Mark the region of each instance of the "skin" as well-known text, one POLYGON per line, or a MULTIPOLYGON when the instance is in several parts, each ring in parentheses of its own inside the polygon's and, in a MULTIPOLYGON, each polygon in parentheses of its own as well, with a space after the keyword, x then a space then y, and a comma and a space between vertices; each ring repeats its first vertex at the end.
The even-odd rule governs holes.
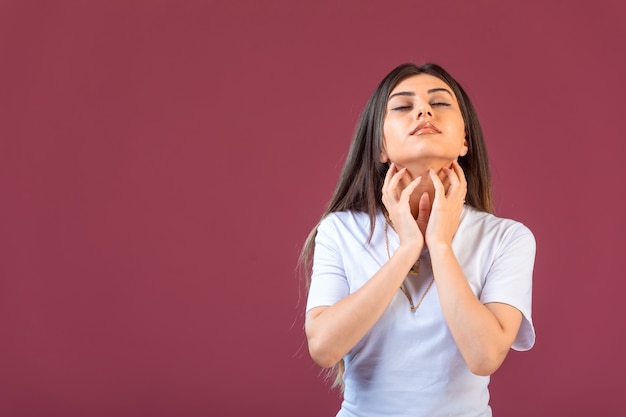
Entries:
POLYGON ((466 178, 456 159, 468 153, 464 125, 456 97, 444 82, 433 76, 422 74, 405 79, 390 93, 384 124, 383 151, 380 156, 382 162, 391 162, 382 190, 382 199, 393 226, 400 239, 400 245, 387 263, 358 290, 333 305, 314 308, 307 315, 305 326, 311 356, 317 364, 323 367, 333 367, 360 341, 381 316, 402 284, 411 266, 415 263, 425 246, 429 249, 435 281, 443 314, 452 335, 469 369, 477 375, 490 375, 498 369, 506 356, 518 332, 522 318, 520 311, 509 305, 501 303, 482 304, 473 293, 452 248, 452 240, 458 228, 467 188, 466 178), (415 128, 427 121, 437 130, 427 128, 416 134, 415 128))

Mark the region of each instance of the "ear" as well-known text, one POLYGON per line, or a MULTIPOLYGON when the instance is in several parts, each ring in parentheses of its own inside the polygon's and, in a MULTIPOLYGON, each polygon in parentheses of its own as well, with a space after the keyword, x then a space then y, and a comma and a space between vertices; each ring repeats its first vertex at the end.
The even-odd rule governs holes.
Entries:
POLYGON ((385 163, 389 162, 389 159, 387 155, 385 149, 381 150, 380 158, 380 162, 384 164, 385 163))
POLYGON ((389 158, 386 152, 385 147, 385 139, 383 138, 382 140, 380 157, 379 159, 382 164, 389 162, 389 158))
POLYGON ((467 135, 464 140, 463 145, 461 149, 460 154, 459 156, 461 157, 465 156, 468 152, 468 142, 467 135))

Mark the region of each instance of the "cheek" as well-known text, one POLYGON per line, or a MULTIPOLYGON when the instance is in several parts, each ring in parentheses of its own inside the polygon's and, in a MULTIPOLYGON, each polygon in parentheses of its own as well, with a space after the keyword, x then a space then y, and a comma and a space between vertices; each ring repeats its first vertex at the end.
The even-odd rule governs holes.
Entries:
POLYGON ((456 113, 458 114, 455 114, 454 122, 459 130, 464 131, 465 129, 465 124, 462 116, 460 113, 456 113))
POLYGON ((459 123, 453 122, 448 124, 444 127, 446 130, 446 136, 453 140, 460 139, 464 139, 465 135, 465 131, 463 123, 459 123))
POLYGON ((390 126, 390 122, 386 119, 385 119, 382 126, 382 130, 384 135, 386 135, 388 131, 390 126))
POLYGON ((465 127, 465 125, 461 117, 460 119, 455 121, 453 124, 452 131, 454 132, 455 136, 458 136, 464 139, 466 134, 465 127))
POLYGON ((382 133, 382 143, 386 148, 387 143, 387 139, 393 137, 392 128, 391 130, 389 124, 385 123, 383 126, 382 133))
POLYGON ((393 140, 398 134, 399 127, 397 122, 391 121, 386 121, 384 122, 382 132, 383 130, 383 137, 389 140, 393 140))

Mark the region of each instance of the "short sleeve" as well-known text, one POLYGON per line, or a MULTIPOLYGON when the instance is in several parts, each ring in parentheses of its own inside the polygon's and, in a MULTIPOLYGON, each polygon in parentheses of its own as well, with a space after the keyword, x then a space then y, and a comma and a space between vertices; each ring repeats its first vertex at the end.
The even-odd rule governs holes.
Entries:
POLYGON ((535 334, 531 315, 532 293, 532 278, 536 248, 536 244, 533 234, 527 227, 520 223, 517 223, 509 229, 502 243, 488 272, 480 298, 482 303, 498 302, 508 304, 520 310, 523 315, 523 319, 512 348, 519 351, 529 350, 535 343, 535 334))
POLYGON ((349 288, 346 276, 342 255, 337 243, 340 241, 337 230, 334 224, 334 217, 332 214, 322 220, 318 228, 315 241, 311 282, 308 295, 306 311, 319 306, 330 306, 349 295, 349 288))

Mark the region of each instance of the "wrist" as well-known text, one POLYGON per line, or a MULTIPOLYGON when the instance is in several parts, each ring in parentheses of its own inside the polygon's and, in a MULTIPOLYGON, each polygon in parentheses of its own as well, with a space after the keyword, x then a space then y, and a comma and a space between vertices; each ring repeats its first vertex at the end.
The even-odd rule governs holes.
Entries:
POLYGON ((445 256, 448 254, 453 253, 451 243, 443 242, 429 242, 427 246, 431 257, 445 256))
POLYGON ((393 256, 397 261, 408 268, 411 268, 419 258, 422 250, 422 245, 411 245, 401 244, 397 249, 393 256))

